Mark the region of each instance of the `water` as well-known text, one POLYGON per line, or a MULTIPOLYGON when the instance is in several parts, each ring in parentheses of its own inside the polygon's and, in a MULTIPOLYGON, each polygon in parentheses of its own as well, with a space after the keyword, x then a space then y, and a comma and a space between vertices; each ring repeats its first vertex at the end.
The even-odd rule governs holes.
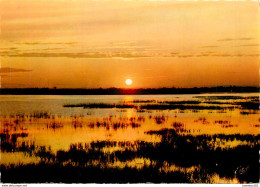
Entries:
MULTIPOLYGON (((253 176, 247 177, 252 172, 260 172, 253 167, 259 162, 251 163, 245 160, 258 160, 258 151, 260 121, 259 114, 259 94, 254 93, 246 94, 210 94, 188 95, 117 95, 107 96, 103 95, 95 96, 43 96, 39 95, 27 96, 0 96, 1 150, 2 180, 17 182, 25 180, 31 182, 31 178, 11 179, 9 172, 16 172, 16 169, 10 169, 11 164, 17 169, 23 168, 24 173, 29 172, 32 166, 41 171, 40 166, 51 167, 64 171, 69 167, 77 168, 83 165, 82 174, 91 168, 102 169, 99 174, 103 175, 104 168, 109 172, 121 169, 119 173, 129 172, 128 168, 135 170, 141 175, 146 176, 147 171, 153 170, 157 182, 168 182, 168 177, 172 178, 169 182, 236 183, 251 182, 257 179, 253 176), (242 148, 244 153, 236 157, 240 159, 231 166, 227 160, 231 159, 232 155, 239 153, 242 148), (227 168, 226 171, 220 171, 216 164, 227 168), (207 160, 210 155, 216 155, 205 164, 204 156, 207 160), (155 152, 161 152, 160 156, 155 152), (183 155, 180 159, 177 155, 183 155), (199 160, 196 156, 200 155, 199 160)), ((46 173, 46 177, 38 178, 44 182, 63 182, 70 178, 64 177, 55 180, 46 173)), ((72 182, 102 182, 92 176, 93 181, 88 181, 84 178, 73 179, 71 174, 72 182)), ((136 182, 147 182, 153 178, 144 177, 136 182)), ((134 182, 132 178, 126 178, 124 182, 134 182)), ((16 175, 22 175, 19 171, 16 175)))

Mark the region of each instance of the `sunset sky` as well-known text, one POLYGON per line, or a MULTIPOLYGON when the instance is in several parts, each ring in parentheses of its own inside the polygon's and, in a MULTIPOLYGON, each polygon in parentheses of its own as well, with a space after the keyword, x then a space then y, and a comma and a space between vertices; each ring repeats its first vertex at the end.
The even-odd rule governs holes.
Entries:
POLYGON ((0 13, 1 17, 0 52, 1 65, 0 72, 2 88, 46 87, 69 88, 94 88, 103 87, 138 88, 224 86, 232 85, 241 86, 259 86, 259 45, 260 41, 259 28, 259 5, 257 1, 197 1, 193 2, 172 0, 164 1, 132 0, 133 1, 113 0, 2 0, 0 4, 0 13), (133 81, 133 85, 126 85, 125 80, 129 78, 133 81))

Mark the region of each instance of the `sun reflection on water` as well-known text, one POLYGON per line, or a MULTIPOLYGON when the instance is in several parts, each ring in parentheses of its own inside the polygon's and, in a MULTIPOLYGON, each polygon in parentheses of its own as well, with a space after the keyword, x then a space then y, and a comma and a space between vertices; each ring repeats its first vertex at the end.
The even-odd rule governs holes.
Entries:
MULTIPOLYGON (((212 100, 193 98, 174 98, 161 99, 141 98, 136 99, 136 96, 122 96, 118 102, 103 104, 98 103, 93 105, 84 104, 64 107, 60 110, 68 110, 73 107, 77 108, 76 113, 67 115, 61 115, 57 109, 57 113, 41 112, 6 114, 0 116, 1 146, 1 165, 6 166, 13 165, 48 164, 57 164, 67 168, 69 164, 75 167, 82 166, 109 169, 135 169, 141 172, 152 170, 158 171, 158 176, 170 175, 174 174, 181 175, 190 182, 229 183, 238 183, 245 182, 243 177, 228 173, 227 176, 218 170, 218 164, 214 163, 227 164, 224 157, 214 158, 208 166, 203 160, 196 158, 196 154, 207 158, 207 154, 232 155, 242 150, 250 156, 255 149, 259 142, 259 110, 249 108, 255 106, 253 101, 245 106, 244 102, 249 102, 247 97, 244 101, 240 98, 241 106, 235 105, 236 100, 228 100, 229 104, 220 104, 222 108, 214 108, 219 107, 218 100, 212 100), (178 155, 189 158, 183 161, 178 155), (77 113, 81 110, 85 115, 77 113), (248 108, 243 109, 241 105, 248 108), (194 158, 190 156, 194 153, 194 158)), ((239 159, 237 165, 232 171, 237 169, 242 164, 245 169, 251 164, 239 159)), ((221 102, 228 102, 223 98, 221 102)), ((248 169, 244 171, 252 172, 248 169)))

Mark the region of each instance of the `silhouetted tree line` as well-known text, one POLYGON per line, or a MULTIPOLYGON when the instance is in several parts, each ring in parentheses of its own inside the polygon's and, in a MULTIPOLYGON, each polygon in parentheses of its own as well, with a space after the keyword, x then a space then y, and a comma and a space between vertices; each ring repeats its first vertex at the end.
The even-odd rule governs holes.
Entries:
POLYGON ((66 89, 62 88, 58 89, 54 88, 4 88, 0 89, 0 95, 132 95, 137 94, 135 95, 168 94, 192 94, 224 92, 233 93, 242 93, 255 92, 259 92, 259 87, 244 87, 230 86, 228 87, 221 86, 217 87, 203 87, 197 88, 199 87, 189 88, 158 88, 136 89, 129 89, 117 88, 113 88, 81 89, 66 89))

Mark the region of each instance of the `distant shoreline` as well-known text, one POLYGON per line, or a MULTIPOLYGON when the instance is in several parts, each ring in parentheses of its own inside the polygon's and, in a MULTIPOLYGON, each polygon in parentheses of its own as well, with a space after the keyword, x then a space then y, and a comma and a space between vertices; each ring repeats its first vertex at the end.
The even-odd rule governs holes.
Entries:
POLYGON ((95 89, 79 89, 45 88, 4 88, 0 89, 0 95, 156 95, 163 94, 167 95, 176 94, 192 94, 215 93, 259 93, 259 87, 241 87, 233 86, 225 87, 219 86, 221 87, 204 87, 196 88, 198 87, 190 88, 157 88, 135 89, 112 88, 107 88, 103 89, 101 88, 95 89))

